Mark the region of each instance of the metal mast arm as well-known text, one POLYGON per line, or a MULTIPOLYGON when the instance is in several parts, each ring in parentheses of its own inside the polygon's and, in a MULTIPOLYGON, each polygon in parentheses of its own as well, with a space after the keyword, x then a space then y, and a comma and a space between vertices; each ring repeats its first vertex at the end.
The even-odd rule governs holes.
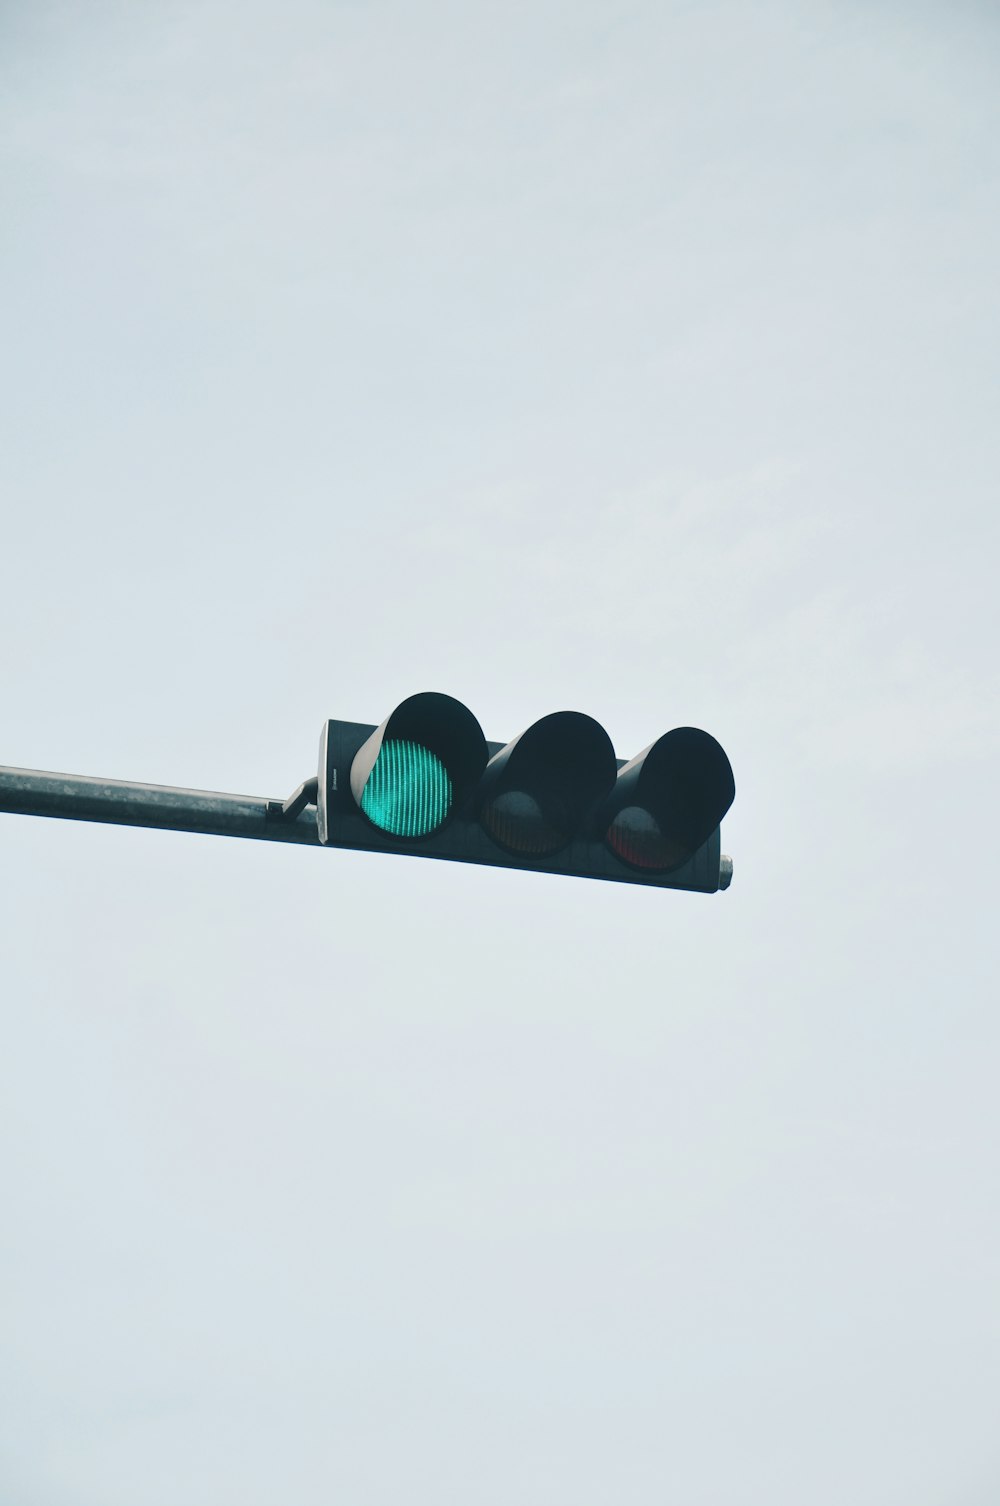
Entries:
POLYGON ((303 809, 308 780, 287 802, 208 791, 152 785, 0 766, 0 811, 21 814, 195 832, 245 838, 318 845, 315 811, 303 809))

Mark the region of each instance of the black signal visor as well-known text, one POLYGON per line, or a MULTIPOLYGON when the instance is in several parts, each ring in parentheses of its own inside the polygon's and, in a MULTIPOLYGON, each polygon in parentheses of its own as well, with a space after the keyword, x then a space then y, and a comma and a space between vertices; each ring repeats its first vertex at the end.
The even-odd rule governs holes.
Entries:
POLYGON ((612 794, 599 812, 599 825, 608 848, 627 866, 650 872, 669 872, 689 861, 718 827, 735 799, 735 784, 731 765, 721 745, 709 734, 697 728, 684 727, 671 730, 621 768, 612 794))
POLYGON ((479 781, 489 754, 481 727, 471 711, 460 702, 444 694, 427 692, 408 697, 371 735, 358 750, 351 764, 350 785, 356 804, 374 826, 391 836, 408 840, 424 838, 441 827, 479 781))
POLYGON ((593 719, 579 712, 562 711, 540 719, 491 758, 475 797, 482 827, 498 845, 510 853, 531 857, 544 857, 562 850, 578 833, 586 815, 614 786, 617 765, 612 744, 605 730, 593 719))

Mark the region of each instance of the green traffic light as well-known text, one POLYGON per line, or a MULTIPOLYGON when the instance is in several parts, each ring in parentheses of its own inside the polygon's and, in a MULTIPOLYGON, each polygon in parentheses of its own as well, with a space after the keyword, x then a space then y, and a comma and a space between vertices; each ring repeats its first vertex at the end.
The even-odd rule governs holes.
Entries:
POLYGON ((395 739, 383 742, 362 794, 360 808, 375 826, 393 835, 409 838, 424 837, 441 825, 449 813, 453 799, 452 781, 442 761, 427 748, 409 741, 395 739))

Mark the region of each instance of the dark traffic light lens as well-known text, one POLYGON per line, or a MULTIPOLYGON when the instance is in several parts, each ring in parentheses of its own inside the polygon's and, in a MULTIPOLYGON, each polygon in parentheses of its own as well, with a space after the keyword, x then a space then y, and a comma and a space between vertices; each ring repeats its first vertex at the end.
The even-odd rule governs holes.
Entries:
POLYGON ((393 835, 410 838, 425 836, 440 826, 449 813, 453 800, 452 782, 442 761, 427 748, 406 740, 388 740, 383 743, 364 788, 360 802, 362 811, 375 826, 393 835))
POLYGON ((482 812, 481 819, 483 826, 496 842, 511 853, 527 855, 547 855, 565 845, 566 838, 546 820, 539 805, 533 797, 521 791, 505 791, 487 803, 482 812))
POLYGON ((606 840, 612 852, 623 861, 633 867, 650 871, 668 871, 679 866, 692 855, 682 844, 665 836, 651 813, 639 806, 627 806, 619 812, 606 832, 606 840))

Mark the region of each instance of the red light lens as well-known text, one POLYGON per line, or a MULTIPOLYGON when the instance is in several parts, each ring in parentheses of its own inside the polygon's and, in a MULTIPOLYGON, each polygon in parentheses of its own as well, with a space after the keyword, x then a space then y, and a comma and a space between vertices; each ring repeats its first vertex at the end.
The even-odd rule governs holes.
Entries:
POLYGON ((548 855, 565 845, 565 837, 547 821, 538 803, 528 794, 518 791, 505 791, 486 804, 481 815, 482 824, 491 837, 502 847, 513 853, 527 855, 548 855))
POLYGON ((690 855, 686 848, 676 841, 664 836, 651 812, 637 806, 628 806, 619 812, 606 832, 606 841, 612 852, 624 862, 635 868, 651 871, 668 871, 681 865, 690 855))

